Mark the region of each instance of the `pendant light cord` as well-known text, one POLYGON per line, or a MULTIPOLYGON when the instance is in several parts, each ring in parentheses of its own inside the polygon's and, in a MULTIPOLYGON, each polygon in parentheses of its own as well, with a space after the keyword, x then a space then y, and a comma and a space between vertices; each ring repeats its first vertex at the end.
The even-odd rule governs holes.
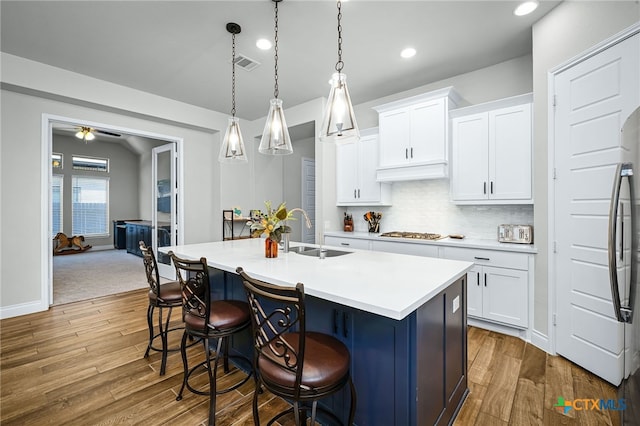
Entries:
POLYGON ((235 38, 236 34, 234 32, 232 35, 232 107, 231 111, 232 117, 235 117, 236 109, 235 83, 236 79, 235 74, 235 53, 236 49, 235 38))
POLYGON ((344 67, 344 64, 342 60, 342 31, 341 20, 342 16, 341 9, 341 1, 339 0, 337 2, 338 15, 337 16, 338 23, 337 27, 338 33, 338 60, 335 66, 336 71, 341 72, 344 67))
POLYGON ((274 49, 275 55, 274 53, 275 64, 274 73, 275 77, 274 94, 274 98, 278 98, 279 93, 278 80, 278 2, 281 0, 274 0, 275 6, 275 24, 274 49))

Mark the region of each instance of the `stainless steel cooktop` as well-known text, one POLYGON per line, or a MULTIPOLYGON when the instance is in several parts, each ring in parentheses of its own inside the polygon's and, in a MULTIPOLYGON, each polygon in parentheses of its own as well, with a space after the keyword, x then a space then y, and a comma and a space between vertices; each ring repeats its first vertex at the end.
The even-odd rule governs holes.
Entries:
POLYGON ((380 234, 379 236, 382 237, 408 238, 413 239, 438 240, 447 237, 440 234, 432 233, 407 232, 396 231, 388 232, 380 234))

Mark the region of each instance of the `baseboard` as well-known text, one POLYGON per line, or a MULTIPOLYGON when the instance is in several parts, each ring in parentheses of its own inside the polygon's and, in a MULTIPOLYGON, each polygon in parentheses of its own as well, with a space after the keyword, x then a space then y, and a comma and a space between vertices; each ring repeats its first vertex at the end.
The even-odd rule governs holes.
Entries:
POLYGON ((13 305, 2 307, 0 307, 0 319, 5 319, 19 316, 33 313, 45 311, 49 309, 48 305, 42 303, 42 301, 32 301, 34 302, 29 302, 13 305))
POLYGON ((545 335, 535 330, 532 330, 531 335, 531 344, 546 352, 550 354, 555 355, 555 353, 551 350, 550 345, 550 341, 547 335, 545 335))
POLYGON ((110 250, 114 249, 114 246, 112 245, 103 245, 99 246, 91 246, 93 247, 89 250, 91 251, 95 251, 110 250))
POLYGON ((478 319, 468 317, 467 321, 469 325, 488 330, 508 335, 519 338, 523 340, 528 341, 527 336, 527 330, 524 330, 495 323, 478 319))

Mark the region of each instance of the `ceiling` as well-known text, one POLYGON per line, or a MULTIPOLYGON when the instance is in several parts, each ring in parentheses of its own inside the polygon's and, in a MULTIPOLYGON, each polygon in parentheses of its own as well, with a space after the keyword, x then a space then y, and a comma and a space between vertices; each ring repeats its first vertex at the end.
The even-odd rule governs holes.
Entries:
MULTIPOLYGON (((262 63, 252 71, 236 70, 236 116, 253 121, 266 115, 274 87, 274 50, 261 51, 254 45, 258 38, 274 39, 274 3, 268 0, 200 1, 4 1, 0 3, 1 50, 7 53, 220 112, 231 112, 231 36, 226 30, 226 22, 237 22, 243 29, 236 39, 236 52, 262 63)), ((550 11, 560 1, 542 1, 536 12, 524 17, 513 16, 513 10, 518 1, 407 1, 343 0, 342 15, 344 72, 347 76, 353 104, 359 104, 531 53, 533 23, 550 11), (409 60, 400 58, 400 50, 408 45, 417 48, 417 55, 409 60)), ((287 108, 328 94, 328 82, 337 61, 337 9, 334 1, 286 0, 279 4, 279 96, 287 108)))

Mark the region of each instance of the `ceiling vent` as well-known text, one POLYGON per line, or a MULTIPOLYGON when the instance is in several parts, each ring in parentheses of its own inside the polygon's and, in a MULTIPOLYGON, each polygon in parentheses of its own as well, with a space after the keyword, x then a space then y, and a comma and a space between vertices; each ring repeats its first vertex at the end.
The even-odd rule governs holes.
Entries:
POLYGON ((237 54, 235 60, 235 64, 239 67, 247 71, 250 71, 254 69, 260 65, 260 63, 242 54, 237 54))

